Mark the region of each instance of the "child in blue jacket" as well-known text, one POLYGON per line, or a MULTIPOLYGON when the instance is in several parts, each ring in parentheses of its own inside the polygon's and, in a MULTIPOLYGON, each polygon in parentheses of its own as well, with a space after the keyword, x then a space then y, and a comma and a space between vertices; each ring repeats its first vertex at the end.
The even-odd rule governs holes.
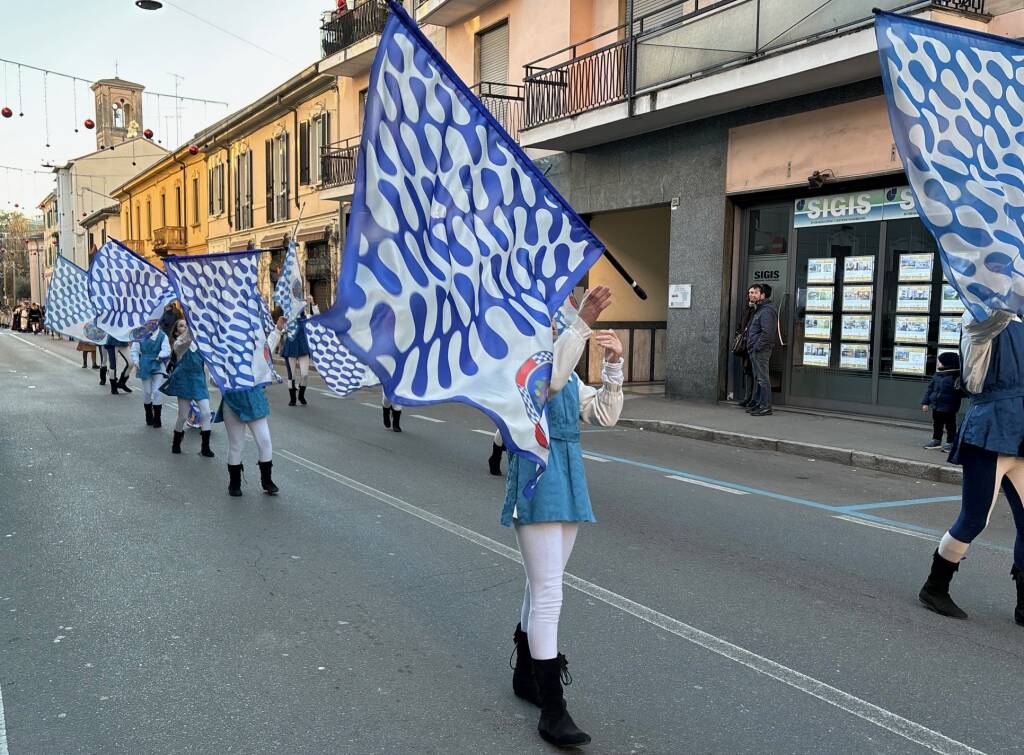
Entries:
POLYGON ((960 362, 958 354, 954 352, 946 352, 938 355, 936 371, 922 399, 922 411, 932 411, 933 427, 933 439, 923 447, 927 449, 940 449, 949 451, 957 433, 956 419, 965 393, 958 385, 960 374, 960 362), (947 442, 943 445, 942 440, 943 428, 946 432, 947 442))

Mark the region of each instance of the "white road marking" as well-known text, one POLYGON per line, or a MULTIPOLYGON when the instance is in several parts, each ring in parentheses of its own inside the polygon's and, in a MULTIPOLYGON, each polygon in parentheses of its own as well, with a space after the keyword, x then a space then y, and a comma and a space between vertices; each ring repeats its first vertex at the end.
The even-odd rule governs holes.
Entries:
POLYGON ((748 492, 716 484, 676 475, 666 475, 666 478, 715 490, 736 495, 748 495, 748 492))
POLYGON ((436 423, 444 423, 445 420, 440 419, 417 414, 413 414, 412 417, 431 422, 436 423))
POLYGON ((488 430, 472 429, 471 431, 475 433, 481 434, 493 437, 494 435, 494 430, 488 430))
POLYGON ((329 398, 342 398, 335 393, 328 391, 324 390, 316 389, 317 392, 329 398))
POLYGON ((0 755, 9 755, 7 741, 2 690, 0 690, 0 755))
POLYGON ((611 461, 611 460, 598 457, 594 456, 584 453, 582 453, 582 457, 589 460, 602 463, 607 463, 611 461))
MULTIPOLYGON (((689 625, 569 573, 564 574, 564 584, 687 641, 800 691, 870 723, 942 755, 985 755, 981 751, 800 672, 689 625)), ((517 563, 522 563, 519 552, 492 539, 370 486, 336 472, 284 449, 278 454, 307 469, 415 517, 517 563)))
POLYGON ((361 405, 372 408, 377 409, 381 408, 381 404, 376 404, 365 402, 361 402, 360 401, 361 405))
POLYGON ((49 350, 19 336, 17 336, 12 333, 7 333, 8 336, 28 345, 49 355, 78 367, 78 362, 62 355, 49 350))
POLYGON ((844 515, 835 515, 833 518, 840 520, 904 535, 926 540, 932 542, 939 542, 940 538, 932 535, 881 523, 862 519, 857 517, 844 515))

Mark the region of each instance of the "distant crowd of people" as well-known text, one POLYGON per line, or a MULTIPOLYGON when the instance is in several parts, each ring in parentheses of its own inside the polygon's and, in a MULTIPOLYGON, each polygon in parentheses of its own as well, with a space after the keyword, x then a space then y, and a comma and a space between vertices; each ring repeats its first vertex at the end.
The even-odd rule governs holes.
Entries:
POLYGON ((8 328, 15 332, 34 333, 45 333, 45 306, 26 299, 17 303, 12 307, 6 307, 0 308, 0 328, 8 328))

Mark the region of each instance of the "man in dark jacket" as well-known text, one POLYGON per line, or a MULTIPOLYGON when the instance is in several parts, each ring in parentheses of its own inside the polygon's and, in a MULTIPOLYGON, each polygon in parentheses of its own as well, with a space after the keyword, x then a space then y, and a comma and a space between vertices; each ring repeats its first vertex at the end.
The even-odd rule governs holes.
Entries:
POLYGON ((772 414, 772 393, 769 372, 769 364, 772 352, 778 341, 779 328, 777 311, 770 301, 771 287, 767 284, 753 284, 748 290, 748 298, 755 307, 747 329, 747 348, 756 384, 752 405, 747 412, 753 416, 767 416, 772 414))
POLYGON ((941 449, 949 451, 957 432, 956 419, 965 393, 957 384, 960 373, 960 363, 958 354, 954 352, 944 352, 937 357, 937 368, 922 400, 922 411, 932 411, 933 425, 933 439, 923 447, 929 449, 941 449), (943 446, 942 437, 945 428, 947 441, 943 446))
POLYGON ((755 309, 750 300, 750 291, 748 291, 746 301, 744 305, 737 330, 736 336, 742 336, 742 350, 733 351, 740 360, 743 378, 743 398, 737 405, 746 409, 754 406, 754 390, 755 384, 750 356, 746 348, 746 333, 755 309))

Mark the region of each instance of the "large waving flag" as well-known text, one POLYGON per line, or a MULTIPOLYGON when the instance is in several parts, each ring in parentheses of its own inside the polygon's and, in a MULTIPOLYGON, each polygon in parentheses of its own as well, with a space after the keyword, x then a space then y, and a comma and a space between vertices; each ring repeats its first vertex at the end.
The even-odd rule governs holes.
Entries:
POLYGON ((312 360, 317 372, 331 391, 344 398, 361 388, 379 384, 377 376, 345 348, 337 333, 316 322, 307 322, 306 334, 312 360))
POLYGON ((107 340, 107 333, 95 324, 95 313, 88 295, 86 271, 79 267, 62 255, 58 255, 47 290, 45 323, 48 329, 58 332, 68 337, 97 344, 105 344, 107 340))
POLYGON ((351 216, 335 307, 314 320, 337 332, 345 346, 378 376, 388 396, 405 405, 458 401, 480 408, 497 424, 509 448, 544 466, 547 456, 546 401, 551 368, 551 316, 603 251, 603 246, 421 33, 417 26, 393 1, 371 72, 351 216))
POLYGON ((168 277, 160 270, 117 241, 109 239, 95 254, 88 272, 89 295, 97 315, 97 324, 116 339, 125 342, 141 340, 156 330, 165 306, 176 298, 168 277))
POLYGON ((185 310, 194 340, 220 390, 245 390, 281 381, 272 368, 271 354, 267 341, 269 316, 258 290, 257 263, 261 250, 233 253, 166 257, 165 262, 168 275, 185 310))
POLYGON ((1024 46, 1020 42, 899 15, 878 14, 876 32, 891 126, 921 217, 938 242, 945 273, 972 315, 982 321, 995 309, 1024 315, 1024 137, 1024 46))
POLYGON ((278 278, 272 298, 281 308, 287 321, 287 338, 293 338, 298 328, 298 318, 304 310, 306 306, 302 277, 297 258, 296 243, 293 237, 288 246, 281 272, 278 278))

